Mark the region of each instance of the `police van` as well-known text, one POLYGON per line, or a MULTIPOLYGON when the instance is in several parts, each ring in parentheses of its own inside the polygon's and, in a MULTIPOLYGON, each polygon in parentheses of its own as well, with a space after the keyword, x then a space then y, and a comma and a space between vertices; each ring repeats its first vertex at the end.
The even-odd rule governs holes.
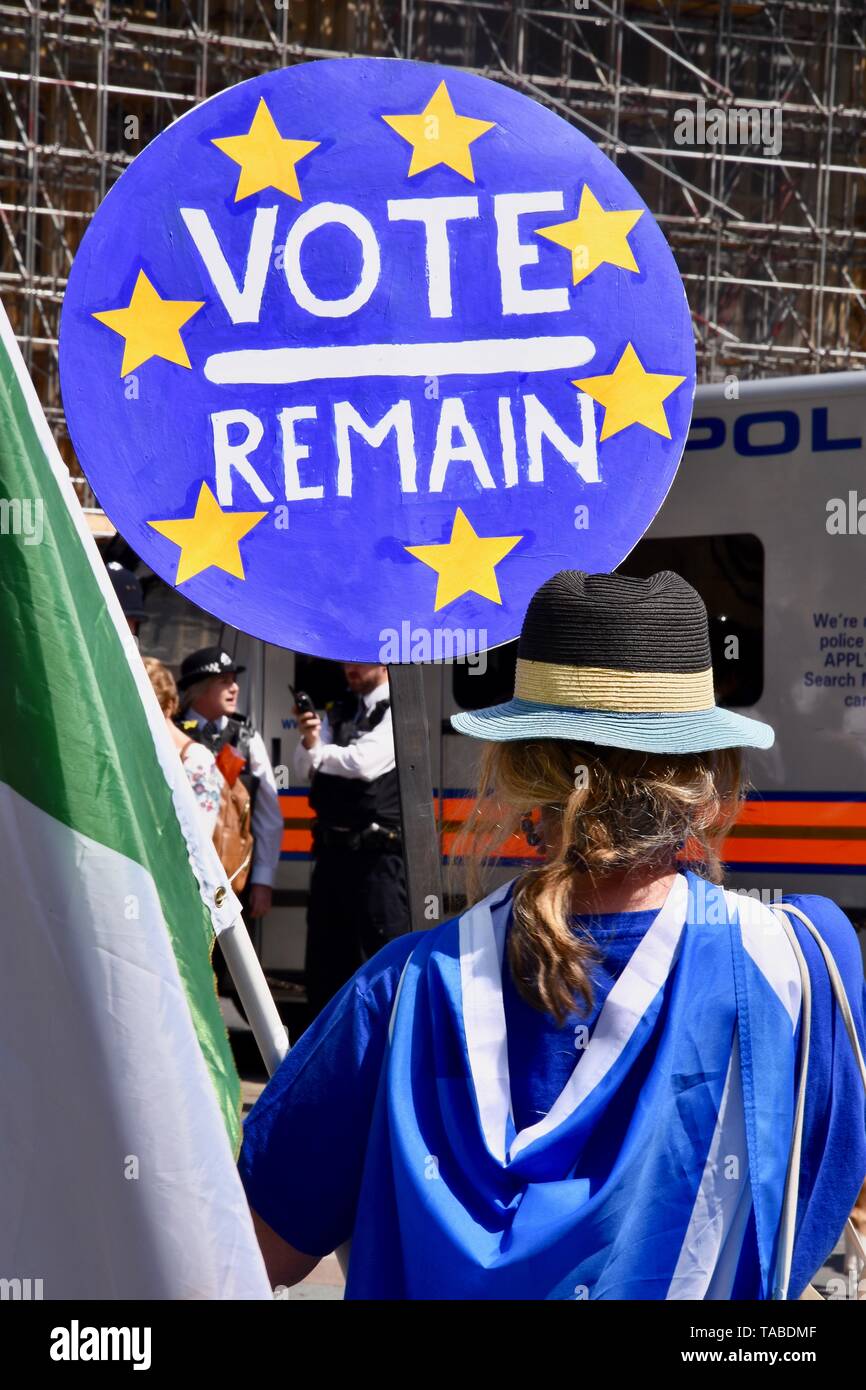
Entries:
MULTIPOLYGON (((775 747, 748 755, 752 790, 724 851, 732 887, 760 891, 770 902, 777 892, 811 892, 829 895, 856 917, 866 913, 866 372, 699 386, 687 449, 675 482, 650 530, 620 568, 639 577, 669 567, 698 588, 708 608, 717 702, 771 723, 777 731, 775 747)), ((240 703, 262 733, 276 771, 285 826, 273 911, 253 935, 270 979, 300 980, 303 967, 306 897, 310 873, 310 814, 305 787, 297 785, 290 766, 296 735, 289 685, 309 693, 320 710, 345 690, 339 666, 263 644, 219 624, 145 571, 146 606, 151 620, 142 633, 142 650, 177 666, 185 652, 218 640, 246 666, 240 703)), ((511 698, 517 643, 493 651, 424 668, 436 811, 445 855, 472 801, 478 744, 451 731, 448 715, 511 698)), ((514 873, 528 851, 521 840, 504 847, 501 873, 514 873)))

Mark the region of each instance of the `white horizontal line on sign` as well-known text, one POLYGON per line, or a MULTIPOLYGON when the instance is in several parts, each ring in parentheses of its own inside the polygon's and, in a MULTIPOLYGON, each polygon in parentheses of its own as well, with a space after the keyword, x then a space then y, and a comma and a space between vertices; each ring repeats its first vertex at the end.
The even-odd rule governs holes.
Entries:
POLYGON ((323 379, 378 377, 431 377, 577 369, 589 362, 595 353, 595 344, 586 336, 550 336, 519 339, 495 339, 432 343, 348 345, 307 348, 244 349, 214 354, 205 361, 205 378, 216 384, 276 385, 323 379))

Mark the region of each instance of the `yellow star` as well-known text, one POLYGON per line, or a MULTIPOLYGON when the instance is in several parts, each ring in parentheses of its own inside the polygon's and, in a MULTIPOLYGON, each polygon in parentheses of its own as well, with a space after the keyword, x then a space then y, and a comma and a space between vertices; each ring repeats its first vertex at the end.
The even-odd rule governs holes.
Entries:
POLYGON ((439 576, 436 593, 434 611, 438 611, 467 592, 473 592, 498 604, 502 602, 494 567, 521 541, 522 536, 479 537, 459 506, 454 519, 450 540, 446 543, 404 547, 409 553, 436 571, 439 576))
POLYGON ((639 269, 627 239, 629 233, 642 215, 643 210, 607 211, 601 207, 587 184, 582 191, 577 218, 537 230, 537 234, 572 252, 573 284, 578 284, 604 263, 634 272, 639 269))
POLYGON ((181 550, 175 581, 177 586, 213 565, 241 579, 245 578, 238 542, 266 516, 267 512, 224 512, 206 483, 202 483, 194 516, 189 518, 147 522, 150 526, 179 546, 181 550))
POLYGON ((469 146, 482 135, 494 127, 495 123, 459 115, 455 112, 444 79, 422 113, 417 115, 387 116, 382 117, 401 137, 414 147, 408 173, 409 177, 441 164, 445 165, 474 183, 475 177, 469 146))
POLYGON ((203 306, 204 301, 163 300, 144 272, 140 269, 128 307, 92 313, 93 317, 126 339, 120 374, 124 376, 152 357, 159 357, 189 369, 191 365, 179 329, 203 306))
POLYGON ((297 162, 319 146, 321 142, 284 138, 280 135, 265 101, 261 98, 249 130, 246 134, 213 139, 212 143, 241 167, 234 198, 236 202, 270 187, 300 201, 301 194, 295 167, 297 162))
POLYGON ((613 373, 575 381, 571 383, 600 403, 605 409, 600 441, 611 437, 633 424, 641 424, 665 438, 671 438, 663 401, 685 380, 684 376, 645 372, 632 344, 628 342, 613 373))

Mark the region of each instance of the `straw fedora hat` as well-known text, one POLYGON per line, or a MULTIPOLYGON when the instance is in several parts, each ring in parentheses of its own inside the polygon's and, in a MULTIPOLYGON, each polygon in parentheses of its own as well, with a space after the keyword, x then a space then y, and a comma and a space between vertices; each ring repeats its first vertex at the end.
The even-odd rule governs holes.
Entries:
POLYGON ((770 725, 715 705, 707 613, 699 594, 678 574, 666 570, 643 580, 622 575, 561 571, 546 582, 531 599, 519 639, 514 698, 503 704, 451 716, 452 727, 465 734, 488 741, 555 738, 647 752, 692 753, 735 747, 770 748, 775 738, 770 725))

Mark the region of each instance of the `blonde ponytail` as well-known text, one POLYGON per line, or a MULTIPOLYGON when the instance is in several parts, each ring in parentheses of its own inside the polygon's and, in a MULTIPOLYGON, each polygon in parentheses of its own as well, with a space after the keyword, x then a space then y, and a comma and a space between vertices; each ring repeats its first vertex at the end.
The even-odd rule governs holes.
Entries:
POLYGON ((540 808, 540 832, 546 848, 543 861, 521 874, 514 892, 514 918, 508 941, 508 961, 517 990, 530 1005, 553 1016, 560 1025, 578 1008, 592 1008, 591 965, 599 956, 588 932, 573 924, 573 901, 590 906, 603 879, 611 874, 655 870, 661 875, 687 864, 712 882, 721 882, 720 846, 739 809, 743 793, 740 750, 724 750, 699 754, 651 754, 544 739, 487 744, 482 757, 477 800, 452 852, 465 864, 467 893, 471 902, 484 894, 484 879, 500 847, 517 832, 525 815, 540 808))

